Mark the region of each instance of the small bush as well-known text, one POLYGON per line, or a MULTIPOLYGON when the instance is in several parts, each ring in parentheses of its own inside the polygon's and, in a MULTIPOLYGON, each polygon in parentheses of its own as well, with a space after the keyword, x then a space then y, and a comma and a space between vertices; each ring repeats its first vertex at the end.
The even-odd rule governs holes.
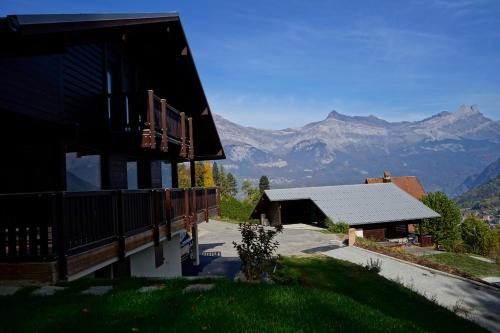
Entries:
POLYGON ((331 219, 327 218, 324 223, 328 230, 329 231, 333 233, 346 234, 348 234, 349 230, 349 225, 345 222, 342 221, 334 222, 331 219))
POLYGON ((253 224, 243 223, 238 226, 242 237, 242 242, 239 244, 233 241, 233 244, 241 260, 241 267, 244 274, 249 281, 261 279, 267 274, 271 273, 272 267, 276 260, 275 253, 280 243, 274 239, 277 234, 282 232, 282 225, 275 227, 275 230, 267 230, 263 226, 253 224))
POLYGON ((370 258, 370 259, 365 266, 366 269, 371 272, 377 273, 377 274, 381 272, 382 261, 379 259, 373 260, 373 258, 370 258))
POLYGON ((458 240, 454 239, 456 240, 443 240, 439 246, 439 248, 441 248, 448 252, 463 253, 467 252, 466 251, 462 240, 458 240))

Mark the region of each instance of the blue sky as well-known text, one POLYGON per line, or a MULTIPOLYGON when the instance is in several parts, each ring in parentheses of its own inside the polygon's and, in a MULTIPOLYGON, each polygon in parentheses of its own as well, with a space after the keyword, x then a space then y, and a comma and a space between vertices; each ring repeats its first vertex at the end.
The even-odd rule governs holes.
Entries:
POLYGON ((455 111, 461 104, 477 104, 485 115, 494 119, 500 119, 500 1, 493 0, 345 1, 298 0, 276 1, 185 1, 141 1, 123 0, 119 1, 93 0, 80 1, 22 0, 1 0, 0 15, 30 13, 137 12, 179 11, 212 110, 233 121, 249 126, 273 128, 297 127, 309 122, 323 119, 332 110, 351 115, 375 115, 388 120, 418 120, 441 111, 455 111))

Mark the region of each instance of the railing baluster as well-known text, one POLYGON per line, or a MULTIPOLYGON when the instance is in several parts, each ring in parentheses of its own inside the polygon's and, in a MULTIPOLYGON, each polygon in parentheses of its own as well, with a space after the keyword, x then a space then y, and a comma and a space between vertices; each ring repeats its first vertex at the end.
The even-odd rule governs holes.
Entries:
POLYGON ((160 148, 162 152, 168 152, 167 127, 167 109, 166 104, 167 104, 165 99, 161 99, 161 108, 162 134, 162 138, 160 148))
POLYGON ((181 119, 181 148, 180 155, 182 158, 186 158, 187 154, 186 153, 186 126, 185 121, 186 121, 184 112, 182 112, 180 113, 181 119))

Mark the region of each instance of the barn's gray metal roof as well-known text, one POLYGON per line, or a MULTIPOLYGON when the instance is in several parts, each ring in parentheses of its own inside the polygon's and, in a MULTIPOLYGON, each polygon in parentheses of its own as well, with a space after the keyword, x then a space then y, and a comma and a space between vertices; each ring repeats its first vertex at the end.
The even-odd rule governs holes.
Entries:
POLYGON ((365 184, 313 187, 281 189, 266 190, 265 193, 270 201, 283 201, 307 199, 312 200, 323 213, 334 221, 343 221, 351 225, 357 225, 398 221, 419 220, 417 219, 440 217, 437 213, 392 183, 383 183, 381 184, 365 184))

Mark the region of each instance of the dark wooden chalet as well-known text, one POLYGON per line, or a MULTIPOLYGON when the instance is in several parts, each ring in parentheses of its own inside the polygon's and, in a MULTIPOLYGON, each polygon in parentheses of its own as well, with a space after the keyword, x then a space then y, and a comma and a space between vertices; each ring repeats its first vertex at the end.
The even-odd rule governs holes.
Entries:
POLYGON ((0 279, 21 279, 51 281, 71 279, 112 268, 115 274, 149 274, 145 263, 135 263, 130 258, 136 253, 150 249, 153 273, 167 263, 175 262, 177 271, 180 264, 177 234, 184 229, 192 227, 196 244, 197 240, 196 225, 218 212, 217 189, 211 188, 178 188, 177 163, 224 159, 224 153, 178 14, 71 14, 67 15, 14 15, 0 18, 0 36, 3 46, 0 55, 0 144, 2 155, 0 170, 0 279), (67 192, 67 153, 75 153, 79 156, 95 155, 99 157, 100 190, 89 192, 67 192), (137 162, 137 189, 128 189, 126 164, 131 161, 137 162), (171 188, 162 188, 161 165, 164 161, 171 164, 171 188), (177 245, 166 247, 161 244, 175 239, 177 245))

